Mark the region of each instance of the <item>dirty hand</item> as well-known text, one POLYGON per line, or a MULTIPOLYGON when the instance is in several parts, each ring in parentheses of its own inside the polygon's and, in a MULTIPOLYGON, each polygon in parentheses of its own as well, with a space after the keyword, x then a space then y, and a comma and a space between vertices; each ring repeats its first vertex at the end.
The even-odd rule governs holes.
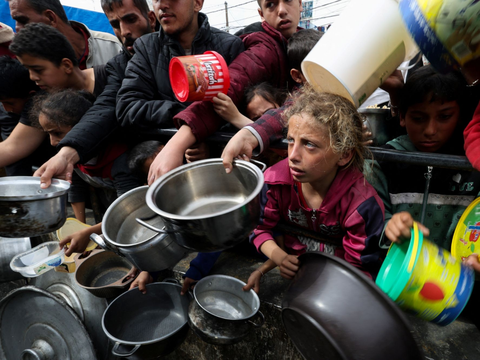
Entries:
POLYGON ((474 272, 480 273, 480 266, 479 255, 475 253, 474 253, 464 260, 464 264, 474 269, 476 271, 474 272))
POLYGON ((225 168, 227 173, 231 172, 233 168, 233 158, 239 158, 247 161, 251 158, 253 150, 259 145, 258 141, 254 135, 250 131, 246 129, 241 129, 230 139, 222 153, 223 164, 225 168))
POLYGON ((58 243, 61 249, 69 243, 68 247, 65 251, 65 256, 69 256, 73 253, 83 253, 89 244, 91 232, 89 228, 85 228, 76 232, 71 235, 67 236, 58 243))
POLYGON ((73 170, 75 164, 79 161, 79 157, 77 152, 75 149, 68 147, 63 147, 56 155, 51 158, 45 163, 35 172, 33 176, 40 177, 41 188, 43 189, 48 188, 51 184, 52 178, 56 178, 65 180, 71 183, 73 170))
POLYGON ((181 291, 181 295, 185 295, 195 284, 198 281, 190 278, 186 277, 185 276, 181 291))
MULTIPOLYGON (((394 242, 401 243, 403 239, 410 239, 411 235, 411 230, 413 227, 414 220, 410 213, 406 212, 401 212, 393 215, 391 219, 389 220, 385 229, 385 234, 390 241, 394 242)), ((417 222, 418 228, 422 232, 424 236, 429 236, 429 229, 423 225, 417 222)))
POLYGON ((253 289, 258 295, 260 288, 260 282, 263 275, 261 271, 257 269, 252 272, 248 279, 247 284, 243 287, 243 291, 248 291, 253 288, 253 289))
POLYGON ((300 261, 298 260, 297 256, 293 255, 286 255, 279 266, 281 276, 286 279, 292 279, 295 275, 299 268, 300 261))
POLYGON ((210 154, 210 150, 208 144, 204 142, 202 142, 202 143, 194 145, 194 146, 186 150, 185 155, 186 159, 188 163, 209 158, 210 154))
POLYGON ((144 271, 143 270, 131 284, 129 290, 133 289, 136 287, 138 287, 140 291, 144 294, 146 294, 147 290, 146 289, 146 285, 153 282, 153 278, 152 277, 148 272, 144 271))

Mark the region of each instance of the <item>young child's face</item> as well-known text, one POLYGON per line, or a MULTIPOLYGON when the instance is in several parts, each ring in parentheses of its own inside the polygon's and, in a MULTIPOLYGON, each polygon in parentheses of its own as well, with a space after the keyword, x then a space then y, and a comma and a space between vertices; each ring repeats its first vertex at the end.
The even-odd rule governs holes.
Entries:
POLYGON ((287 137, 288 149, 289 167, 294 179, 302 183, 326 183, 331 182, 335 178, 338 167, 344 165, 341 155, 334 153, 330 145, 330 139, 328 131, 324 125, 318 124, 314 118, 306 114, 293 115, 289 120, 287 137))
POLYGON ((39 122, 44 131, 48 134, 50 138, 50 142, 52 146, 56 146, 66 135, 70 131, 72 127, 70 126, 58 126, 49 121, 45 114, 40 113, 39 118, 39 122))
POLYGON ((296 32, 300 18, 300 14, 302 10, 301 0, 260 0, 261 8, 259 9, 259 13, 262 19, 277 30, 282 33, 283 36, 288 39, 292 34, 296 32))
POLYGON ((246 114, 248 118, 254 121, 258 119, 267 111, 273 109, 278 108, 278 104, 267 101, 264 97, 256 94, 248 104, 246 108, 246 114))
POLYGON ((68 74, 63 64, 58 67, 53 63, 45 59, 38 58, 27 54, 23 55, 18 57, 19 61, 29 70, 31 80, 35 82, 41 89, 49 92, 55 89, 63 89, 68 87, 68 74))
POLYGON ((407 110, 405 117, 401 117, 400 124, 405 127, 411 141, 418 150, 424 152, 435 152, 445 145, 451 137, 459 120, 460 114, 460 108, 456 101, 445 102, 437 101, 433 102, 427 101, 410 106, 407 110))
POLYGON ((20 115, 21 114, 26 102, 28 101, 28 98, 8 98, 0 100, 0 101, 6 111, 20 115))

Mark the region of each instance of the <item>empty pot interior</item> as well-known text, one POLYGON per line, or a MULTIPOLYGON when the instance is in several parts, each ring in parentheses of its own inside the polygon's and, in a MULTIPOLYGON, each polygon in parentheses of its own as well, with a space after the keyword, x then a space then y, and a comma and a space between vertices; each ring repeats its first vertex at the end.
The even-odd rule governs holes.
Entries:
POLYGON ((107 286, 114 283, 127 275, 131 268, 131 265, 123 258, 111 252, 101 252, 84 261, 78 268, 76 272, 76 279, 78 283, 85 287, 96 288, 107 286))
POLYGON ((257 174, 245 166, 235 166, 233 170, 230 174, 226 174, 223 166, 221 162, 215 163, 202 164, 197 167, 190 168, 178 173, 173 176, 166 179, 166 181, 158 185, 154 195, 154 201, 156 206, 164 212, 181 216, 206 216, 225 211, 244 203, 257 187, 258 181, 257 174), (172 201, 172 194, 175 194, 175 201, 172 201))
POLYGON ((180 295, 181 287, 177 285, 161 283, 147 285, 147 293, 143 294, 137 289, 130 290, 114 300, 107 309, 104 315, 103 322, 104 329, 109 336, 114 338, 123 343, 137 343, 157 341, 172 335, 179 330, 185 325, 188 319, 188 313, 189 297, 180 295))
POLYGON ((107 238, 116 243, 125 245, 142 243, 158 235, 159 234, 139 224, 135 218, 148 219, 144 221, 160 229, 164 226, 162 219, 156 215, 147 205, 145 201, 145 197, 148 187, 145 186, 130 192, 124 197, 117 199, 109 208, 104 219, 104 223, 102 227, 103 231, 107 238))
POLYGON ((256 314, 259 308, 259 301, 257 296, 251 291, 246 292, 242 290, 243 284, 235 279, 225 276, 213 276, 204 278, 195 286, 194 291, 195 298, 198 304, 206 311, 212 315, 223 319, 234 320, 240 320, 249 318, 256 314))

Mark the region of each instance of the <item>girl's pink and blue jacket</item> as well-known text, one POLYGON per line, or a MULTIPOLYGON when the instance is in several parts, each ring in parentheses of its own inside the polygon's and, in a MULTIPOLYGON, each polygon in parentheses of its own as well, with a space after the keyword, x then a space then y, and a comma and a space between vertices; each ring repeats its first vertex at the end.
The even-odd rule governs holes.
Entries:
POLYGON ((359 269, 374 280, 385 256, 385 250, 380 249, 379 242, 384 228, 384 205, 374 188, 367 182, 360 171, 351 167, 339 170, 332 184, 319 209, 310 209, 302 206, 297 187, 288 167, 288 158, 267 169, 265 173, 265 184, 261 197, 262 209, 260 223, 249 238, 260 252, 260 247, 265 241, 273 239, 274 227, 280 222, 312 230, 318 233, 323 237, 334 240, 338 245, 333 245, 322 243, 301 236, 295 237, 284 233, 285 245, 286 249, 290 254, 299 255, 307 251, 322 251, 340 257, 359 269))

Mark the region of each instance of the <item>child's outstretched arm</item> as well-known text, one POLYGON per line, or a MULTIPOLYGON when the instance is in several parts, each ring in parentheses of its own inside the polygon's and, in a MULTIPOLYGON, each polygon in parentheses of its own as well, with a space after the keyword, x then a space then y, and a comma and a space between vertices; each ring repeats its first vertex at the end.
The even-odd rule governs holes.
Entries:
MULTIPOLYGON (((403 239, 409 239, 411 236, 411 230, 413 226, 414 220, 410 213, 406 212, 401 212, 393 215, 391 219, 388 222, 385 229, 385 234, 390 241, 395 242, 402 242, 403 239)), ((429 234, 429 229, 423 225, 417 222, 419 230, 426 236, 430 235, 429 234)))
POLYGON ((464 260, 464 263, 472 268, 479 274, 480 274, 480 266, 479 255, 475 253, 474 253, 464 260))
POLYGON ((92 233, 101 234, 101 222, 95 225, 78 231, 66 237, 59 242, 60 249, 69 243, 68 249, 65 251, 65 255, 69 256, 73 253, 83 253, 86 249, 88 245, 90 240, 90 236, 92 233))
POLYGON ((226 121, 230 123, 236 127, 236 128, 240 129, 254 122, 239 112, 236 106, 228 95, 222 93, 218 93, 217 96, 212 99, 214 109, 218 115, 219 115, 226 121))
POLYGON ((243 287, 243 291, 248 291, 253 288, 253 289, 258 295, 260 288, 260 283, 261 279, 267 272, 271 270, 277 266, 273 260, 269 259, 257 269, 252 272, 247 281, 247 284, 243 287))

